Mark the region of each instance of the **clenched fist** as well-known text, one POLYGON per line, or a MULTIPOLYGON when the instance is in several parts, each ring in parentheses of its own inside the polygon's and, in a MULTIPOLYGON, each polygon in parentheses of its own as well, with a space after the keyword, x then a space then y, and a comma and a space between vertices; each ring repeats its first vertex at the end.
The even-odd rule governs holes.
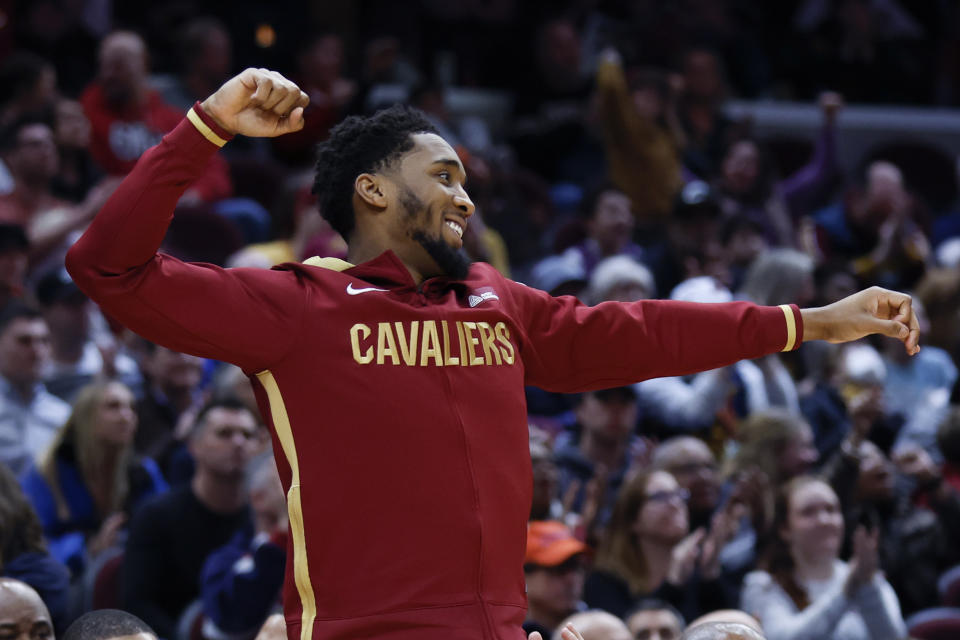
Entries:
POLYGON ((280 74, 266 69, 248 68, 228 81, 201 104, 202 108, 223 128, 232 134, 240 134, 251 137, 274 137, 299 130, 304 126, 303 113, 309 101, 308 96, 295 84, 280 74))

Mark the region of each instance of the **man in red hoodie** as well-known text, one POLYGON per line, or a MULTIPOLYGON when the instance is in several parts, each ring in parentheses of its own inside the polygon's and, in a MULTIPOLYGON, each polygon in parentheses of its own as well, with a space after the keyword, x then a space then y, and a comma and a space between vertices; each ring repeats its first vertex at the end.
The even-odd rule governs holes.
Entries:
POLYGON ((796 347, 805 339, 852 340, 875 332, 898 337, 912 354, 918 350, 918 331, 909 296, 873 287, 825 308, 763 307, 744 302, 707 305, 659 300, 584 306, 572 297, 557 298, 502 277, 494 268, 462 258, 462 234, 475 207, 464 189, 466 175, 458 156, 419 112, 399 105, 368 118, 348 117, 319 149, 315 189, 323 215, 348 242, 348 261, 315 259, 265 270, 187 264, 157 252, 178 199, 207 160, 234 135, 273 136, 300 129, 307 96, 279 73, 248 68, 191 111, 159 145, 147 152, 67 256, 67 266, 76 283, 114 317, 141 335, 175 350, 236 363, 251 377, 262 413, 271 428, 279 471, 287 496, 290 527, 284 606, 289 639, 378 638, 393 640, 521 640, 525 606, 523 563, 532 487, 524 384, 569 393, 622 385, 655 376, 681 375, 796 347))

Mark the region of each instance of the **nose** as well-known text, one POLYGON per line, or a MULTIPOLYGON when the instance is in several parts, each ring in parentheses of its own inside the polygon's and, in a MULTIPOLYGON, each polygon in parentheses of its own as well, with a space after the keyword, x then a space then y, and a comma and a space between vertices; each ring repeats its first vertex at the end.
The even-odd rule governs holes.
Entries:
POLYGON ((454 204, 464 215, 465 219, 473 215, 475 209, 475 205, 462 187, 460 187, 457 194, 454 197, 454 204))

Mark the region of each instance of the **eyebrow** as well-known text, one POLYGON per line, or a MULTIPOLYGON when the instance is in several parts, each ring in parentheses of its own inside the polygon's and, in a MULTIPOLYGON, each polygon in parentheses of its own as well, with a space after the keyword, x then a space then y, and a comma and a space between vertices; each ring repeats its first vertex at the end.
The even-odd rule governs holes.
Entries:
POLYGON ((448 166, 457 170, 458 170, 463 177, 462 184, 466 186, 467 178, 465 170, 460 161, 450 158, 443 158, 434 161, 430 164, 435 165, 439 165, 448 166))

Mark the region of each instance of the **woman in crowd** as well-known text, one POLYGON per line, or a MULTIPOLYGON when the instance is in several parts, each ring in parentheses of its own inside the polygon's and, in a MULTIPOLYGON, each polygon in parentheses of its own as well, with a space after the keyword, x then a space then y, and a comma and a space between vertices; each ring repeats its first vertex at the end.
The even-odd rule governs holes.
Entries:
POLYGON ((761 562, 762 570, 748 574, 744 584, 741 608, 759 618, 769 640, 898 640, 907 636, 896 594, 878 570, 878 534, 861 526, 855 531, 852 557, 848 565, 838 558, 844 534, 844 522, 837 496, 824 481, 808 476, 799 476, 788 483, 778 495, 773 524, 761 562))
POLYGON ((135 458, 132 443, 137 424, 133 395, 127 387, 117 381, 88 385, 77 394, 72 413, 38 466, 29 469, 20 482, 38 514, 53 555, 78 575, 85 566, 87 556, 93 556, 120 543, 120 533, 130 513, 146 498, 166 489, 167 485, 155 463, 147 458, 135 458))
POLYGON ((48 553, 43 540, 42 527, 33 508, 19 486, 13 473, 4 465, 0 463, 0 576, 14 578, 30 585, 40 595, 58 628, 62 630, 66 621, 68 605, 69 573, 65 567, 48 553))
POLYGON ((691 534, 686 501, 689 495, 668 472, 661 471, 638 473, 625 482, 618 495, 606 534, 599 546, 594 569, 585 582, 584 599, 591 608, 600 608, 621 617, 641 600, 652 597, 664 600, 676 607, 686 618, 692 619, 707 611, 730 607, 735 600, 733 590, 721 579, 718 549, 729 539, 734 520, 725 513, 714 521, 710 531, 699 529, 691 534))

